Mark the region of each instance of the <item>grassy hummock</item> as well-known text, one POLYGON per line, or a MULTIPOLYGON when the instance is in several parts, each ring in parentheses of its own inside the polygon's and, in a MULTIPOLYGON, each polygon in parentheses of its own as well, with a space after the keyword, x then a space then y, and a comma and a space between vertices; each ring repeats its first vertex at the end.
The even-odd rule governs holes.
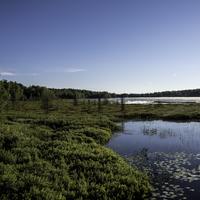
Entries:
POLYGON ((113 131, 119 128, 112 120, 118 118, 109 110, 98 113, 95 109, 95 105, 87 112, 87 107, 83 104, 76 107, 71 107, 71 102, 59 101, 55 101, 52 109, 48 114, 40 110, 40 102, 19 102, 19 106, 2 112, 1 115, 0 138, 0 199, 7 200, 20 199, 73 200, 94 200, 122 200, 143 199, 147 198, 151 190, 148 178, 144 173, 138 171, 135 167, 131 167, 125 160, 111 150, 104 146, 108 141, 111 136, 113 131))

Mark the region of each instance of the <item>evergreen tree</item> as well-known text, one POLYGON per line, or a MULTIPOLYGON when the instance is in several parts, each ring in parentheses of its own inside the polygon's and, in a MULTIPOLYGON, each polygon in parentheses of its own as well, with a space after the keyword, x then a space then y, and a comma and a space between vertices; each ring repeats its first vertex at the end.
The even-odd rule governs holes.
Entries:
POLYGON ((48 89, 47 88, 43 88, 41 99, 41 107, 47 114, 49 111, 49 110, 52 106, 52 101, 54 97, 52 92, 48 89))
POLYGON ((2 83, 0 83, 0 110, 2 111, 8 103, 9 99, 9 95, 5 88, 4 87, 2 83))
POLYGON ((124 112, 125 110, 125 102, 124 95, 121 95, 121 111, 124 112))
POLYGON ((99 113, 103 110, 102 109, 101 97, 98 97, 98 111, 99 113))
POLYGON ((8 90, 10 97, 11 102, 13 107, 15 107, 18 101, 23 99, 23 90, 21 86, 20 88, 20 85, 15 82, 10 82, 9 85, 8 90))
POLYGON ((80 94, 76 93, 75 92, 74 97, 73 101, 74 99, 73 104, 74 106, 78 106, 79 101, 78 103, 79 95, 80 94))

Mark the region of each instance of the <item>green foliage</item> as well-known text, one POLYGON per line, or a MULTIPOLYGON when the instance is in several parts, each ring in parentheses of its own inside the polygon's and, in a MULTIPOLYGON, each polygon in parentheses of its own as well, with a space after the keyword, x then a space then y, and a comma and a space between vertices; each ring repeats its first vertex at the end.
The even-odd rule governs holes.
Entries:
POLYGON ((113 121, 124 119, 149 119, 180 120, 200 120, 200 108, 198 104, 178 105, 126 105, 126 112, 121 112, 125 109, 123 104, 98 103, 98 101, 88 101, 87 106, 81 99, 76 106, 73 106, 73 100, 54 99, 53 97, 69 98, 73 99, 77 94, 79 98, 88 97, 99 97, 104 98, 111 97, 106 93, 99 93, 82 90, 63 90, 47 89, 37 86, 25 87, 22 85, 12 82, 0 81, 0 101, 1 107, 0 132, 0 199, 5 200, 31 199, 74 200, 122 200, 143 199, 147 198, 151 188, 149 184, 148 177, 143 173, 132 167, 118 155, 104 146, 111 136, 113 131, 119 128, 113 121), (7 106, 10 100, 15 104, 20 102, 21 110, 16 106, 11 107, 7 106), (34 99, 34 101, 19 101, 25 99, 34 99), (42 105, 43 110, 41 110, 41 101, 42 105))
MULTIPOLYGON (((83 98, 92 99, 96 99, 101 98, 105 100, 103 104, 107 104, 109 102, 105 99, 112 98, 118 98, 125 97, 181 97, 179 96, 186 97, 199 97, 200 95, 200 89, 189 90, 173 91, 168 91, 151 93, 139 94, 120 94, 104 92, 91 91, 87 90, 69 89, 59 89, 49 88, 49 90, 56 98, 61 99, 72 99, 74 100, 74 104, 76 105, 78 101, 78 99, 85 99, 83 98)), ((11 101, 14 102, 22 99, 29 100, 41 100, 42 95, 44 88, 45 87, 37 86, 32 85, 34 86, 27 87, 21 84, 15 82, 3 80, 4 81, 0 81, 0 87, 2 84, 11 101)))
POLYGON ((21 87, 15 82, 11 82, 9 85, 9 89, 10 99, 11 100, 13 104, 17 101, 22 99, 23 97, 23 91, 21 87))
POLYGON ((103 129, 99 128, 87 127, 89 128, 85 128, 78 130, 78 131, 84 135, 86 135, 86 136, 94 139, 97 143, 101 144, 105 144, 109 140, 111 136, 111 132, 110 129, 103 129))
POLYGON ((54 97, 53 93, 48 89, 47 88, 43 88, 43 90, 41 96, 41 107, 47 114, 49 111, 49 110, 52 106, 52 101, 54 97))
POLYGON ((102 98, 98 97, 98 113, 102 112, 102 104, 101 99, 102 98))
POLYGON ((0 131, 0 199, 11 200, 28 199, 77 200, 94 200, 120 200, 145 199, 148 195, 150 191, 150 187, 147 176, 131 166, 117 154, 103 146, 110 138, 113 130, 117 130, 118 126, 106 115, 96 115, 96 105, 91 105, 91 114, 82 113, 81 104, 74 108, 71 103, 61 101, 57 100, 56 102, 51 102, 58 105, 58 110, 50 110, 48 115, 44 114, 40 109, 40 102, 24 102, 21 111, 11 109, 4 113, 6 120, 1 122, 0 131))
POLYGON ((73 105, 76 106, 77 106, 79 102, 80 94, 76 92, 75 92, 73 101, 73 105))
MULTIPOLYGON (((44 89, 44 87, 36 86, 25 87, 24 85, 14 82, 11 81, 9 82, 5 80, 1 81, 0 80, 0 84, 4 85, 7 92, 10 96, 12 101, 15 101, 19 99, 34 100, 40 100, 44 89)), ((71 99, 94 98, 98 98, 100 94, 102 98, 105 98, 114 97, 117 95, 113 93, 113 94, 106 92, 99 92, 86 90, 70 89, 56 89, 50 88, 52 89, 49 89, 53 95, 57 98, 62 99, 71 99)))
POLYGON ((0 110, 1 112, 8 103, 9 97, 10 99, 9 94, 3 84, 0 82, 0 110))

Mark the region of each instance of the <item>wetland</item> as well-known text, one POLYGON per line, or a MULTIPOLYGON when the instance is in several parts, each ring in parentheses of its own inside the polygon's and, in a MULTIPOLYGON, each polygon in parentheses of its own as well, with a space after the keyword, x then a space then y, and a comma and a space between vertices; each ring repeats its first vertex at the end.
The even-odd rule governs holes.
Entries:
POLYGON ((198 198, 200 195, 199 187, 200 183, 200 122, 175 122, 169 121, 156 120, 152 121, 126 121, 121 124, 122 130, 114 134, 107 145, 110 148, 121 155, 132 165, 136 166, 141 170, 146 172, 151 178, 151 182, 154 188, 153 191, 152 199, 189 199, 193 200, 198 198))

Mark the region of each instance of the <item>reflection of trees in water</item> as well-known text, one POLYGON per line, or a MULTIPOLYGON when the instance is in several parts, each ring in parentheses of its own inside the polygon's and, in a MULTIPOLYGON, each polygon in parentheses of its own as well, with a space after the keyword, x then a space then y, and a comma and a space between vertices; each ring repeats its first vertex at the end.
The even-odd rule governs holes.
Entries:
POLYGON ((172 129, 168 128, 170 129, 164 129, 160 130, 157 128, 151 128, 144 126, 142 129, 142 133, 145 135, 152 136, 156 135, 163 139, 170 137, 175 137, 175 133, 173 133, 172 129))
POLYGON ((123 133, 125 130, 125 123, 126 122, 122 121, 121 126, 123 133))
POLYGON ((158 130, 155 128, 149 129, 151 128, 146 128, 145 125, 142 131, 144 135, 149 135, 150 136, 157 135, 158 130))
POLYGON ((161 139, 166 139, 172 137, 174 138, 177 145, 180 149, 183 148, 191 152, 192 151, 193 151, 197 152, 199 149, 200 140, 199 133, 197 132, 192 131, 189 129, 185 130, 183 129, 173 130, 169 128, 167 129, 155 128, 151 128, 147 126, 143 126, 141 130, 142 134, 146 136, 157 136, 161 139))

